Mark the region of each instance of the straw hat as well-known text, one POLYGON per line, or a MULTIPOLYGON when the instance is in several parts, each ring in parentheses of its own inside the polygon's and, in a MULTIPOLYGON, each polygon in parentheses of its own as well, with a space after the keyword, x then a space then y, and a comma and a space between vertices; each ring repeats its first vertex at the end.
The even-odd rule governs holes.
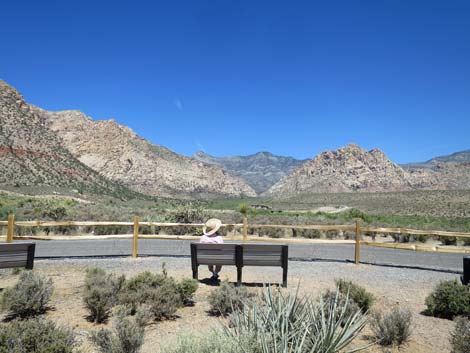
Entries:
POLYGON ((222 224, 222 222, 218 219, 212 218, 214 219, 210 219, 207 221, 206 222, 203 227, 203 234, 207 236, 211 235, 217 232, 220 228, 222 224))

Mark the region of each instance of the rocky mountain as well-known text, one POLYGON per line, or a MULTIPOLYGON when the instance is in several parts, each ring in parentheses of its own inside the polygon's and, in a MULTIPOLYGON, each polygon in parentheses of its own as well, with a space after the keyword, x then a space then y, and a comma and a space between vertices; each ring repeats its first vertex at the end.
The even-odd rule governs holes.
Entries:
POLYGON ((305 162, 305 160, 300 160, 290 157, 278 156, 268 152, 261 152, 246 156, 220 157, 214 157, 199 150, 193 157, 193 158, 209 165, 218 165, 230 173, 241 178, 254 189, 257 193, 261 193, 267 190, 283 177, 291 173, 297 167, 305 162))
POLYGON ((60 139, 47 127, 44 119, 35 108, 30 106, 17 91, 6 83, 0 80, 0 185, 17 187, 24 186, 37 186, 60 187, 93 193, 101 193, 120 196, 120 197, 137 195, 128 189, 116 183, 111 182, 75 158, 61 143, 60 139))
POLYGON ((158 196, 173 197, 194 197, 201 198, 223 196, 235 197, 242 196, 256 196, 255 191, 242 180, 231 175, 217 166, 210 166, 190 158, 182 156, 164 147, 154 144, 140 137, 128 127, 119 124, 113 120, 94 120, 79 111, 68 111, 50 112, 35 108, 45 120, 50 130, 58 134, 66 147, 80 161, 109 179, 120 183, 132 189, 142 193, 158 196))
POLYGON ((410 163, 402 165, 402 167, 410 169, 415 168, 428 168, 433 169, 440 165, 445 164, 470 164, 470 150, 466 150, 464 151, 456 152, 452 154, 448 155, 440 156, 433 158, 425 162, 410 163))
POLYGON ((325 193, 363 191, 367 192, 390 191, 403 191, 421 189, 470 189, 470 169, 466 165, 460 166, 446 166, 440 165, 434 170, 421 168, 405 169, 389 160, 382 151, 375 149, 367 151, 356 145, 349 145, 334 151, 323 152, 301 166, 272 186, 264 195, 273 196, 284 196, 305 193, 325 193))

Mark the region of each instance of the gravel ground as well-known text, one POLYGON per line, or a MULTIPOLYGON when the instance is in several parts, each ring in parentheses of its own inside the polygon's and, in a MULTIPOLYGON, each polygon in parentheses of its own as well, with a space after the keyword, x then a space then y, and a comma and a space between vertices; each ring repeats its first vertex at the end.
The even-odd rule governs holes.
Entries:
MULTIPOLYGON (((334 278, 347 278, 367 288, 377 299, 373 309, 380 310, 387 310, 395 305, 407 306, 412 310, 414 331, 411 341, 399 350, 395 348, 391 352, 403 352, 434 353, 449 352, 449 333, 453 326, 451 321, 424 316, 420 313, 425 309, 424 299, 439 281, 458 278, 455 274, 432 271, 367 265, 357 265, 346 263, 289 261, 288 290, 294 291, 299 286, 302 293, 316 295, 328 288, 334 288, 334 278)), ((95 352, 86 339, 89 332, 103 326, 89 323, 85 318, 87 314, 81 302, 81 294, 85 269, 90 266, 99 266, 113 273, 132 275, 145 270, 160 271, 164 262, 170 275, 179 279, 191 275, 190 258, 160 257, 147 257, 138 259, 122 258, 100 259, 80 259, 36 260, 36 271, 53 278, 56 288, 53 300, 53 309, 47 315, 57 321, 74 327, 83 341, 82 347, 85 353, 95 352)), ((201 283, 196 295, 196 305, 179 310, 179 319, 151 325, 147 328, 143 353, 152 353, 160 351, 160 346, 173 343, 177 335, 183 332, 204 332, 218 324, 218 319, 206 314, 209 307, 205 299, 213 287, 201 283)), ((262 268, 246 267, 244 271, 243 281, 254 290, 259 290, 258 286, 262 283, 280 283, 283 271, 279 268, 262 268)), ((18 278, 8 270, 0 272, 0 288, 12 285, 18 278)), ((236 280, 236 268, 225 267, 222 272, 222 278, 232 281, 236 280)), ((367 329, 355 345, 366 344, 367 329)), ((373 345, 366 352, 384 352, 383 348, 373 345)), ((205 277, 210 275, 205 268, 200 268, 200 276, 205 277)))

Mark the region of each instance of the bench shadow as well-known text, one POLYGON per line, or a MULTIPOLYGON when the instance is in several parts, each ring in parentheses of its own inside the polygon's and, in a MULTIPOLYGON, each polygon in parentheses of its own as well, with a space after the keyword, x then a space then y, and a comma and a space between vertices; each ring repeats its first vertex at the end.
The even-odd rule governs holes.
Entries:
MULTIPOLYGON (((266 287, 282 287, 280 283, 259 282, 242 282, 241 285, 245 287, 261 287, 259 288, 266 287)), ((216 282, 213 281, 209 278, 205 278, 200 280, 199 279, 199 283, 206 284, 204 285, 212 286, 216 287, 220 285, 221 281, 220 280, 216 282)), ((237 282, 233 281, 229 281, 228 283, 233 284, 231 285, 237 286, 237 282)))

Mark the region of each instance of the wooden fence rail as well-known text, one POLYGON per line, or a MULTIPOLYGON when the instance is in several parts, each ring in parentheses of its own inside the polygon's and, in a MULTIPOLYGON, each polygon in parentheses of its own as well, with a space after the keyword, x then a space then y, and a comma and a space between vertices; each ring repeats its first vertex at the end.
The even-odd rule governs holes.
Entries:
MULTIPOLYGON (((287 225, 257 224, 249 224, 246 216, 241 223, 222 224, 222 227, 238 228, 242 228, 242 239, 244 243, 249 240, 254 241, 266 241, 266 239, 252 237, 248 237, 248 229, 294 229, 317 230, 326 231, 330 230, 355 232, 355 240, 346 243, 355 243, 355 263, 359 265, 360 259, 360 249, 361 245, 373 246, 420 251, 459 252, 470 253, 469 249, 450 249, 437 246, 429 247, 418 245, 392 244, 369 242, 360 240, 363 233, 384 233, 418 235, 427 235, 443 237, 470 238, 470 233, 442 231, 436 230, 422 230, 406 228, 362 227, 359 218, 353 225, 287 225)), ((7 221, 0 221, 0 226, 8 226, 7 231, 6 242, 12 242, 14 238, 14 227, 51 227, 84 226, 94 227, 95 226, 128 226, 133 228, 132 241, 132 257, 138 257, 138 238, 159 239, 192 239, 195 237, 183 236, 162 236, 164 235, 153 236, 139 235, 139 229, 143 226, 168 227, 202 227, 203 223, 176 223, 154 222, 140 222, 138 216, 135 216, 133 222, 97 221, 15 221, 15 215, 9 215, 7 221)), ((295 243, 308 242, 307 240, 293 239, 284 239, 269 239, 269 241, 295 243)), ((333 241, 340 243, 345 243, 347 242, 333 241)))

